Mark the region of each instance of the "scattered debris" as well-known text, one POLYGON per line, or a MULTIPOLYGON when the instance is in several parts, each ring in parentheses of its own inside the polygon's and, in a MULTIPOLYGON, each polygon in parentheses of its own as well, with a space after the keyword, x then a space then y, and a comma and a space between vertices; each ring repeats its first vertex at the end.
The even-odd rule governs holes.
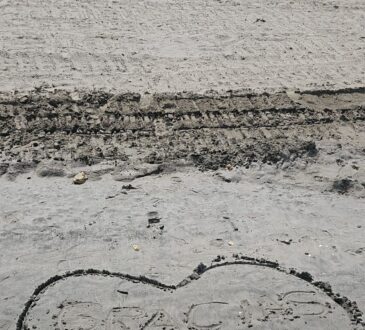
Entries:
POLYGON ((161 218, 159 216, 157 211, 150 211, 152 212, 148 212, 147 217, 148 215, 148 223, 151 224, 155 224, 160 222, 161 218))
POLYGON ((127 291, 117 290, 117 292, 122 294, 127 295, 129 294, 127 291))
POLYGON ((126 184, 128 185, 123 185, 122 188, 123 189, 127 190, 138 189, 130 184, 126 184))
POLYGON ((136 244, 133 244, 132 247, 134 250, 135 251, 140 251, 140 247, 136 244))
POLYGON ((207 268, 207 266, 205 264, 201 263, 194 269, 194 272, 200 275, 200 274, 204 273, 204 272, 207 268))
POLYGON ((148 219, 148 223, 147 228, 151 228, 152 232, 152 239, 156 239, 163 234, 165 226, 166 225, 157 225, 160 223, 161 219, 157 211, 152 211, 147 213, 148 219))
POLYGON ((332 187, 333 189, 334 190, 341 194, 345 194, 346 193, 352 188, 354 184, 353 180, 349 179, 346 178, 346 179, 335 180, 332 187))
POLYGON ((212 261, 215 262, 220 262, 224 260, 225 260, 225 256, 217 255, 217 257, 212 261))
POLYGON ((74 184, 82 184, 86 182, 88 178, 85 172, 81 171, 83 172, 81 172, 74 176, 73 181, 74 184))
POLYGON ((148 219, 149 224, 155 224, 160 222, 160 218, 152 218, 148 219))
POLYGON ((289 245, 291 244, 293 240, 292 239, 286 240, 282 240, 276 239, 277 241, 284 244, 289 245))
POLYGON ((228 241, 228 245, 231 246, 235 245, 234 244, 232 241, 228 241))

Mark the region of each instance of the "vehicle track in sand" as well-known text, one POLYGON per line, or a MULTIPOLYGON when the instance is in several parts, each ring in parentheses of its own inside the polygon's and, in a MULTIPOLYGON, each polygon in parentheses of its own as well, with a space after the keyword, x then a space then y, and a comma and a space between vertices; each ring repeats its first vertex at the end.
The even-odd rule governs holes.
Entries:
POLYGON ((11 160, 34 163, 47 159, 66 161, 80 161, 89 165, 104 159, 139 161, 151 163, 160 163, 185 159, 193 162, 204 169, 213 169, 230 164, 249 166, 253 162, 275 163, 304 156, 313 157, 317 154, 316 141, 325 140, 342 142, 345 138, 356 149, 361 150, 361 140, 364 133, 365 107, 365 88, 336 91, 286 92, 256 94, 252 93, 200 94, 157 94, 153 95, 127 94, 116 95, 100 92, 89 93, 60 91, 52 93, 35 92, 23 95, 4 94, 0 101, 0 150, 4 169, 11 160))

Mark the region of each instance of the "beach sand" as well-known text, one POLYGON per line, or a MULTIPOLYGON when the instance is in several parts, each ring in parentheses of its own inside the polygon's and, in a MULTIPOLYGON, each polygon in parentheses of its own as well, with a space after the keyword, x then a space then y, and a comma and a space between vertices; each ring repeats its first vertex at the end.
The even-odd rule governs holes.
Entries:
POLYGON ((365 293, 365 86, 364 1, 159 1, 0 1, 0 13, 0 330, 18 329, 96 330, 137 329, 329 329, 364 329, 365 293))

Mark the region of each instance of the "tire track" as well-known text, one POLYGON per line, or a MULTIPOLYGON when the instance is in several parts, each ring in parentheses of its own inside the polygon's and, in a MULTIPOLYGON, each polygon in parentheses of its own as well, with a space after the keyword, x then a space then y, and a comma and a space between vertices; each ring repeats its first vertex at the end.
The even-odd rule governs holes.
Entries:
MULTIPOLYGON (((149 161, 168 161, 192 157, 201 161, 203 168, 209 168, 215 161, 220 167, 232 162, 236 164, 248 164, 253 161, 271 159, 275 162, 287 157, 286 151, 302 157, 315 152, 315 141, 337 133, 340 127, 350 127, 356 140, 356 131, 364 130, 365 110, 365 88, 352 90, 322 91, 268 94, 236 93, 199 95, 195 94, 157 94, 146 99, 138 94, 125 94, 117 95, 100 92, 72 92, 60 91, 53 93, 44 93, 37 91, 24 95, 17 96, 4 94, 0 99, 0 152, 4 163, 19 157, 22 161, 38 162, 47 157, 69 160, 82 159, 86 156, 92 159, 96 153, 105 154, 105 150, 111 148, 123 149, 127 148, 150 154, 149 161), (25 151, 32 154, 32 160, 22 155, 25 151), (93 146, 87 142, 91 137, 97 142, 93 146), (207 166, 204 162, 205 157, 212 158, 207 166), (79 141, 77 147, 73 144, 76 136, 79 141)), ((117 153, 113 156, 117 160, 126 156, 117 153)))

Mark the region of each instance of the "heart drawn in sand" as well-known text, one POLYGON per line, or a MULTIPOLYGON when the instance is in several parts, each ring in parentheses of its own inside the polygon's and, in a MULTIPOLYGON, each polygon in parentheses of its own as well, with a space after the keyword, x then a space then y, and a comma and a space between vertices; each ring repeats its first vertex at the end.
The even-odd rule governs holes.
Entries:
POLYGON ((350 320, 355 312, 339 304, 329 286, 319 282, 313 282, 310 274, 284 270, 275 263, 249 258, 244 260, 212 264, 209 268, 201 264, 192 274, 176 285, 167 285, 142 276, 138 277, 125 274, 94 270, 80 270, 53 277, 38 287, 24 309, 18 320, 17 329, 30 329, 87 330, 96 329, 101 330, 152 329, 166 330, 175 329, 279 329, 356 329, 356 324, 350 320))

